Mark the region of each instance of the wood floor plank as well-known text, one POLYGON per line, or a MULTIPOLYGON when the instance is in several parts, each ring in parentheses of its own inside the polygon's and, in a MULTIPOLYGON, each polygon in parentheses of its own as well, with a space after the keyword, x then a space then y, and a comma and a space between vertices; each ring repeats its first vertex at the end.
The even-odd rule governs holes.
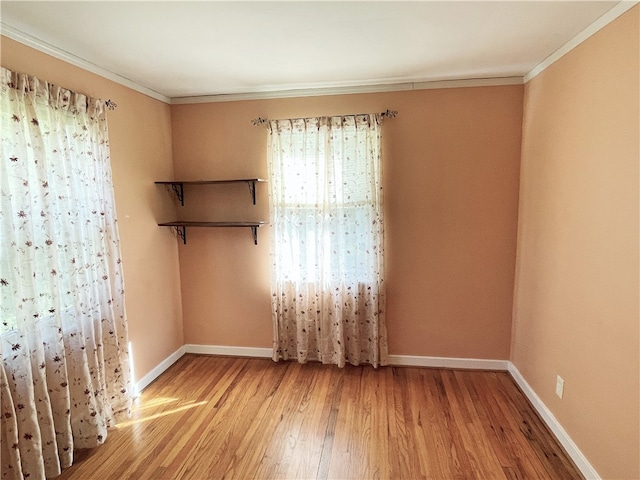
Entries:
POLYGON ((360 467, 365 460, 361 444, 362 440, 361 434, 362 426, 355 423, 358 412, 358 399, 362 369, 357 368, 347 365, 343 374, 345 379, 338 407, 339 414, 337 418, 332 451, 330 459, 328 479, 351 478, 361 478, 360 467))
POLYGON ((463 442, 462 435, 453 415, 443 379, 443 371, 434 369, 426 369, 425 376, 425 389, 431 402, 432 408, 430 412, 431 427, 443 446, 443 450, 436 450, 437 460, 443 471, 443 478, 462 479, 467 478, 472 469, 468 454, 463 442))
POLYGON ((505 478, 503 469, 493 449, 484 429, 485 419, 481 418, 476 407, 476 402, 473 401, 465 384, 464 379, 469 377, 469 372, 463 371, 451 371, 451 376, 455 386, 455 390, 458 395, 465 414, 465 431, 467 434, 467 441, 474 453, 474 458, 477 460, 479 476, 482 478, 489 478, 496 479, 505 478))
POLYGON ((391 416, 389 427, 389 440, 390 474, 391 478, 409 478, 410 464, 414 459, 411 453, 410 441, 405 422, 405 409, 404 400, 406 389, 406 375, 402 374, 406 369, 390 368, 386 368, 387 372, 391 371, 391 379, 389 383, 393 386, 390 396, 393 405, 389 407, 391 416))
POLYGON ((338 373, 337 369, 331 369, 329 374, 330 382, 330 390, 324 400, 323 413, 323 417, 326 418, 326 428, 322 445, 322 451, 316 477, 317 480, 326 480, 329 476, 329 472, 330 462, 334 446, 334 442, 340 401, 344 384, 344 376, 338 373))
POLYGON ((277 363, 267 360, 185 355, 144 391, 136 401, 131 419, 110 430, 106 443, 97 449, 76 452, 76 463, 62 473, 61 480, 146 479, 160 480, 189 479, 435 479, 578 479, 583 478, 508 373, 401 367, 338 367, 319 364, 277 363))
POLYGON ((327 369, 318 364, 307 365, 306 370, 310 371, 313 376, 312 384, 305 393, 299 406, 298 412, 302 419, 299 424, 298 437, 292 452, 292 460, 289 465, 285 478, 316 478, 321 461, 323 440, 327 430, 328 417, 324 413, 324 399, 328 396, 331 377, 327 375, 322 375, 322 370, 327 369))
POLYGON ((253 476, 255 478, 283 478, 288 470, 292 455, 291 451, 295 446, 299 417, 298 412, 300 404, 303 400, 310 378, 303 366, 296 363, 290 363, 288 370, 288 382, 287 386, 278 391, 278 400, 277 405, 270 417, 265 419, 268 423, 267 428, 271 428, 272 432, 258 466, 253 476))
POLYGON ((437 461, 437 445, 440 439, 435 437, 435 429, 431 428, 430 421, 432 417, 432 406, 421 400, 425 394, 425 384, 429 381, 424 377, 430 377, 432 373, 426 370, 410 369, 408 373, 408 384, 407 407, 405 411, 409 413, 405 420, 410 428, 412 442, 423 454, 417 457, 420 476, 424 478, 449 478, 449 470, 446 464, 437 461))

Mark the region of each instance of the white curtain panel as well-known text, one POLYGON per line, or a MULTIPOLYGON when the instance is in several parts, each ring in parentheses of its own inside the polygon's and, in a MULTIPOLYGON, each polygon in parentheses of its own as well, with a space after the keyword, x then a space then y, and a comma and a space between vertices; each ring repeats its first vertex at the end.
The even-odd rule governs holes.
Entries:
POLYGON ((343 116, 269 121, 268 154, 272 267, 271 286, 274 335, 274 359, 296 359, 302 363, 312 360, 344 367, 345 363, 383 365, 387 364, 387 345, 385 319, 384 259, 381 165, 380 151, 381 119, 379 115, 353 115, 343 116))
POLYGON ((2 139, 0 155, 0 344, 2 359, 0 366, 2 479, 36 479, 55 476, 72 464, 74 448, 95 447, 105 441, 108 428, 120 417, 128 414, 131 404, 131 389, 122 273, 109 156, 108 136, 104 102, 54 86, 38 79, 1 68, 0 121, 2 139))

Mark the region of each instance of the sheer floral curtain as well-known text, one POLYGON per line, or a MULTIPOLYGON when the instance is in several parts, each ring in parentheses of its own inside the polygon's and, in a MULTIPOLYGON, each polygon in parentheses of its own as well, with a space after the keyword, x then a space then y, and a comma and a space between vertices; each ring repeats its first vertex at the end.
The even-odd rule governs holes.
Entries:
POLYGON ((95 447, 105 441, 108 427, 120 416, 127 415, 131 404, 123 283, 110 168, 105 103, 28 76, 1 68, 0 122, 2 139, 0 155, 0 353, 1 426, 0 443, 3 479, 54 477, 73 463, 73 448, 95 447))
POLYGON ((387 364, 383 247, 383 228, 380 138, 381 117, 377 115, 342 116, 270 121, 268 154, 272 252, 272 310, 274 329, 274 359, 296 359, 300 362, 315 360, 339 365, 368 363, 375 366, 387 364))

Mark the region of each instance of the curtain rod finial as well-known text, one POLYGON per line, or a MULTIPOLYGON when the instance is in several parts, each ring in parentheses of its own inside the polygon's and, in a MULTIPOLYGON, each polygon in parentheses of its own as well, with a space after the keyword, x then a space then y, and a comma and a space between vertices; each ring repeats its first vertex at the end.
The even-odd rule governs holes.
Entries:
POLYGON ((115 110, 115 109, 117 106, 117 104, 110 99, 107 99, 105 102, 105 106, 110 110, 115 110))
POLYGON ((392 111, 388 109, 386 111, 381 113, 382 118, 383 117, 390 118, 394 118, 397 116, 398 112, 396 111, 392 111))
POLYGON ((253 118, 252 123, 255 127, 256 126, 262 125, 267 123, 268 121, 266 118, 258 117, 254 119, 253 118))

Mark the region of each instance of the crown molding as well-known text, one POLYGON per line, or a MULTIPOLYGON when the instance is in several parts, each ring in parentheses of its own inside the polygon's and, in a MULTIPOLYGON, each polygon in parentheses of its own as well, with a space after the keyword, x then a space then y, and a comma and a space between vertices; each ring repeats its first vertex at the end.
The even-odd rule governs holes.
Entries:
POLYGON ((471 78, 432 81, 414 82, 413 85, 414 86, 413 90, 437 89, 454 88, 464 88, 473 87, 494 86, 517 85, 523 84, 523 77, 519 76, 512 76, 508 77, 471 78))
POLYGON ((107 79, 143 94, 168 104, 171 103, 171 99, 166 96, 101 67, 73 54, 65 51, 40 39, 36 38, 0 21, 0 34, 37 50, 107 79))
POLYGON ((554 52, 530 71, 523 77, 524 83, 528 82, 572 50, 603 28, 623 14, 638 4, 639 0, 627 1, 620 2, 554 52))
POLYGON ((254 100, 286 98, 334 95, 364 93, 371 93, 410 90, 412 89, 412 83, 399 83, 397 84, 387 84, 358 86, 328 87, 299 89, 277 90, 258 92, 251 92, 194 96, 174 97, 170 100, 172 104, 187 104, 240 101, 245 100, 254 100))
POLYGON ((449 80, 429 81, 401 83, 320 88, 281 90, 262 92, 253 92, 228 94, 176 97, 171 98, 171 104, 190 104, 224 102, 286 98, 354 94, 392 92, 434 89, 512 85, 518 85, 523 84, 523 77, 500 77, 496 78, 454 79, 449 80))

